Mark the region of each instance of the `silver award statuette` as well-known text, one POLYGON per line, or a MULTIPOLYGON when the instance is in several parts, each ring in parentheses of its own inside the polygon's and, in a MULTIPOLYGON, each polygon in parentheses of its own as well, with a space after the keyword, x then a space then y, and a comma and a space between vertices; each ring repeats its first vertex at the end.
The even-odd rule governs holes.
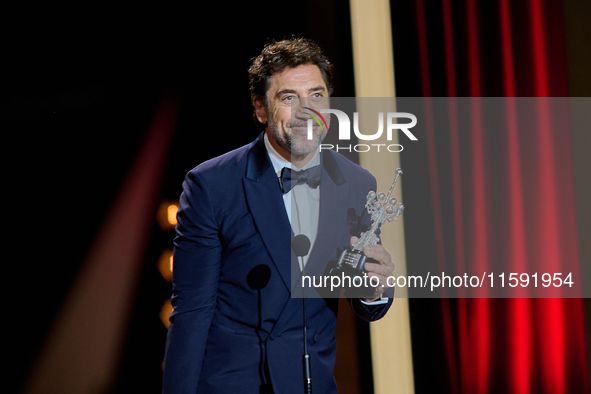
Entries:
POLYGON ((403 203, 398 203, 396 199, 391 197, 394 188, 400 176, 403 172, 399 167, 395 172, 395 177, 393 182, 387 195, 370 190, 367 196, 365 207, 367 211, 371 216, 372 223, 371 228, 367 231, 362 233, 356 243, 342 253, 335 269, 331 270, 333 275, 343 273, 348 276, 361 276, 364 272, 364 266, 366 262, 366 257, 363 252, 365 246, 378 244, 380 240, 376 233, 383 223, 387 222, 396 221, 404 209, 403 203))

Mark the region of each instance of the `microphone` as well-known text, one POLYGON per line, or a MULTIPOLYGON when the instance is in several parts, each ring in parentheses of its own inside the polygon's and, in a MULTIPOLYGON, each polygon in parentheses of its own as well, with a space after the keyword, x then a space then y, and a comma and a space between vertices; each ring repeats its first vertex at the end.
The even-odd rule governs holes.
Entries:
POLYGON ((295 253, 297 257, 302 257, 308 254, 311 244, 310 240, 307 236, 303 234, 299 234, 294 237, 291 243, 292 249, 295 253))
POLYGON ((247 278, 246 278, 248 286, 253 290, 260 290, 266 287, 270 279, 271 273, 269 266, 264 264, 260 264, 252 269, 247 275, 247 278))
MULTIPOLYGON (((308 394, 312 394, 311 370, 310 357, 308 353, 307 342, 307 328, 306 305, 305 287, 302 288, 303 294, 303 324, 304 346, 304 353, 302 359, 303 363, 304 383, 304 393, 308 394)), ((291 245, 292 245, 292 249, 301 262, 302 276, 304 276, 304 264, 303 257, 307 255, 310 249, 311 243, 309 238, 305 234, 301 234, 294 236, 291 245)))

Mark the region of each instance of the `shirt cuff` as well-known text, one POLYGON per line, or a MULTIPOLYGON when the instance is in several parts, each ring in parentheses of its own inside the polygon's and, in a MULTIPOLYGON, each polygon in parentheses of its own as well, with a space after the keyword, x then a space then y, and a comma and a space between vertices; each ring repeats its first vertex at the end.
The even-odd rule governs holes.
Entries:
POLYGON ((362 299, 360 299, 360 302, 366 305, 379 305, 387 303, 389 299, 382 294, 380 295, 380 299, 373 301, 369 302, 365 301, 362 299))

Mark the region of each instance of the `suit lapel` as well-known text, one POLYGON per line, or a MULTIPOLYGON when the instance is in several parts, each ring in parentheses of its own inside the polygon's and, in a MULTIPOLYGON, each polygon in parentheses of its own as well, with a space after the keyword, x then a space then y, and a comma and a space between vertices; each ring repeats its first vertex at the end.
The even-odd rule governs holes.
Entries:
POLYGON ((243 183, 245 192, 246 200, 258 231, 269 254, 286 287, 290 290, 290 269, 289 265, 291 250, 291 229, 285 208, 281 191, 277 177, 273 169, 264 146, 263 133, 253 144, 248 154, 246 173, 243 183))

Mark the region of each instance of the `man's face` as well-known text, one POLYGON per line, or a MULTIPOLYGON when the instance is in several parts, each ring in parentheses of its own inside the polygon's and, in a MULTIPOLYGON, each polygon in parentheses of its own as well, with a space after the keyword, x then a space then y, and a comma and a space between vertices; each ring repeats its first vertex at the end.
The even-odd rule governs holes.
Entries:
POLYGON ((265 130, 272 145, 284 158, 288 156, 292 159, 301 158, 315 152, 328 131, 313 122, 314 128, 313 139, 308 139, 307 121, 311 117, 303 112, 311 112, 302 107, 308 107, 318 111, 323 108, 328 108, 328 90, 319 68, 315 65, 302 65, 294 68, 288 68, 281 72, 271 76, 267 97, 268 104, 266 108, 260 103, 255 105, 258 120, 265 125, 265 130))

